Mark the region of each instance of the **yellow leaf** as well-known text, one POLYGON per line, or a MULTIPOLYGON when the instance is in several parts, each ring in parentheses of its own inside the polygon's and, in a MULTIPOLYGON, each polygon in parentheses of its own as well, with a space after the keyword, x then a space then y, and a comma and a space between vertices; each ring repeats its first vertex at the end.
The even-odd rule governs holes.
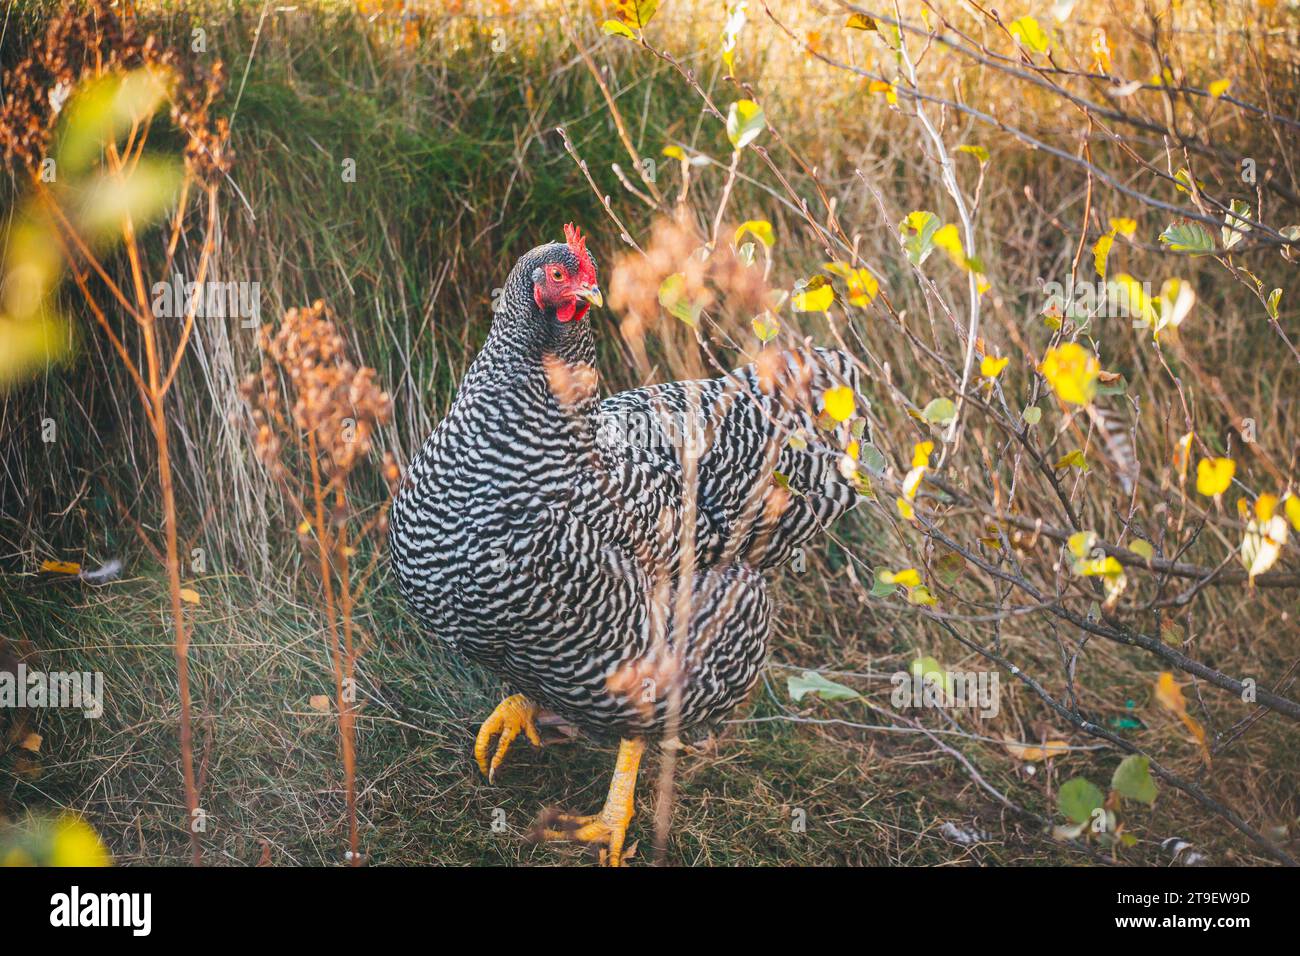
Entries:
POLYGON ((1197 469, 1197 492, 1205 496, 1214 497, 1222 494, 1230 485, 1236 469, 1236 463, 1232 459, 1224 458, 1200 459, 1197 469))
POLYGON ((1092 38, 1093 66, 1096 71, 1108 74, 1112 71, 1112 59, 1105 28, 1099 28, 1092 31, 1092 38))
POLYGON ((314 710, 323 713, 328 713, 331 708, 330 698, 326 695, 321 694, 317 695, 312 695, 309 699, 309 706, 314 710))
POLYGON ((911 521, 915 519, 915 513, 912 504, 902 497, 896 498, 896 506, 900 515, 904 520, 911 521))
POLYGON ((998 358, 986 354, 981 360, 980 369, 981 376, 990 379, 996 379, 1009 362, 1009 358, 1005 357, 998 358))
POLYGON ((1293 529, 1300 532, 1300 499, 1292 494, 1288 494, 1285 500, 1284 505, 1285 514, 1293 529))
POLYGON ((1150 542, 1140 539, 1134 539, 1129 546, 1130 551, 1149 561, 1154 557, 1154 550, 1150 542))
POLYGON ((878 93, 884 93, 887 101, 891 105, 897 105, 897 96, 895 84, 879 80, 872 80, 868 85, 868 91, 873 94, 878 93))
POLYGON ((61 817, 57 823, 50 850, 49 865, 56 867, 106 867, 111 865, 112 859, 96 832, 81 819, 69 814, 61 817))
POLYGON ((1087 558, 1091 553, 1097 541, 1097 536, 1094 531, 1088 530, 1074 533, 1067 539, 1067 549, 1077 558, 1087 558))
POLYGON ((823 395, 824 409, 831 418, 838 422, 847 421, 854 413, 856 406, 855 397, 852 389, 847 386, 837 386, 825 391, 823 395))
POLYGON ((1108 222, 1111 232, 1121 234, 1130 239, 1134 236, 1137 224, 1133 218, 1110 218, 1108 222))
POLYGON ((1024 16, 1017 19, 1010 24, 1010 32, 1019 44, 1038 54, 1046 53, 1050 47, 1050 41, 1035 19, 1030 16, 1024 16))
POLYGON ((863 30, 878 31, 876 23, 871 17, 859 13, 855 13, 850 15, 845 25, 848 28, 863 30))
POLYGON ((809 282, 802 291, 796 293, 793 297, 792 305, 795 312, 825 312, 835 300, 832 285, 819 275, 809 282))
POLYGON ((882 571, 880 575, 881 580, 887 584, 896 584, 908 588, 917 587, 921 582, 920 574, 913 567, 897 572, 882 571))
POLYGON ((934 233, 932 241, 935 246, 942 249, 947 253, 954 263, 968 271, 972 269, 972 265, 963 248, 957 227, 952 222, 944 225, 934 233))
POLYGON ((837 261, 824 264, 825 270, 844 279, 848 288, 850 304, 857 306, 866 306, 878 295, 879 285, 874 276, 865 268, 855 268, 843 262, 837 261))
POLYGON ((1215 81, 1209 84, 1208 91, 1212 97, 1217 99, 1227 92, 1231 85, 1231 80, 1224 78, 1215 81))
POLYGON ((924 474, 927 469, 925 466, 915 466, 907 474, 902 484, 902 488, 903 494, 906 500, 910 501, 914 499, 924 474))
POLYGON ((1068 467, 1075 467, 1085 471, 1087 470, 1087 463, 1086 458, 1082 450, 1078 449, 1074 449, 1057 460, 1054 465, 1054 469, 1060 469, 1068 467))
POLYGON ((631 29, 621 21, 615 20, 607 20, 602 23, 602 29, 604 33, 611 35, 617 35, 625 37, 629 39, 635 39, 635 35, 631 29))
POLYGON ((1074 569, 1080 574, 1087 577, 1116 577, 1123 574, 1123 567, 1114 556, 1107 555, 1079 562, 1074 569))
POLYGON ((297 528, 298 535, 307 535, 311 530, 311 525, 308 520, 304 519, 300 523, 297 528))
POLYGON ((671 158, 682 160, 686 160, 686 155, 682 148, 676 145, 667 145, 662 150, 662 155, 671 158))
POLYGON ((934 451, 934 441, 926 441, 918 442, 914 447, 912 459, 912 468, 921 468, 928 467, 930 454, 934 451))
POLYGON ((614 0, 612 13, 619 21, 631 27, 642 28, 649 23, 657 11, 659 4, 659 0, 614 0))
POLYGON ((1270 493, 1263 493, 1257 498, 1254 504, 1254 511, 1257 521, 1263 524, 1269 522, 1272 518, 1276 509, 1278 502, 1277 496, 1270 493))
POLYGON ((1114 234, 1106 234, 1099 238, 1093 248, 1095 269, 1099 277, 1105 279, 1108 257, 1114 241, 1114 234))
POLYGON ((20 747, 33 753, 40 753, 43 738, 40 734, 34 733, 28 733, 19 744, 20 747))
POLYGON ((1087 405, 1095 395, 1097 380, 1100 373, 1100 365, 1095 355, 1077 343, 1067 342, 1058 347, 1049 349, 1043 360, 1040 370, 1061 400, 1068 403, 1080 405, 1087 405))
POLYGON ((1129 317, 1140 322, 1142 326, 1154 327, 1158 319, 1154 302, 1147 294, 1142 284, 1129 274, 1121 273, 1114 279, 1114 285, 1118 287, 1118 306, 1127 313, 1129 317))
POLYGON ((180 598, 185 602, 196 605, 200 604, 201 599, 199 593, 193 589, 189 588, 180 588, 180 598))
POLYGON ((1181 689, 1175 682, 1171 672, 1161 672, 1155 684, 1155 700, 1165 709, 1175 714, 1193 735, 1199 744, 1206 763, 1210 763, 1210 755, 1206 742, 1206 736, 1203 727, 1186 712, 1186 702, 1181 689))
POLYGON ((1010 735, 1003 734, 1004 745, 1010 754, 1017 759, 1026 762, 1035 762, 1065 755, 1069 749, 1067 741, 1056 739, 1045 741, 1042 746, 1029 746, 1023 745, 1014 740, 1010 735))
POLYGON ((1177 685, 1171 672, 1161 672, 1155 684, 1155 697, 1157 702, 1166 709, 1176 714, 1181 714, 1185 712, 1186 704, 1181 688, 1177 685))
POLYGON ((908 602, 913 605, 924 606, 936 606, 937 600, 927 586, 919 585, 912 589, 908 595, 908 602))
POLYGON ((765 220, 749 220, 741 224, 735 232, 733 239, 733 245, 738 245, 744 235, 751 234, 765 246, 771 248, 774 244, 774 232, 771 223, 765 220))
POLYGON ((40 566, 42 571, 64 574, 75 575, 80 573, 80 564, 73 562, 46 560, 40 566))

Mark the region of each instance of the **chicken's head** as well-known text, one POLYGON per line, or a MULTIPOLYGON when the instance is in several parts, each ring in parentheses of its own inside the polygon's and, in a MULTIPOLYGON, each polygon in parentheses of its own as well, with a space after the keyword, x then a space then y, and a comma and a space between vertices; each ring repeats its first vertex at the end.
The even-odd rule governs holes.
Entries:
POLYGON ((538 308, 544 311, 553 310, 557 320, 563 324, 585 318, 590 305, 603 306, 603 298, 598 286, 595 261, 586 248, 586 239, 572 223, 564 226, 565 243, 553 243, 539 250, 540 255, 531 272, 534 300, 538 308))

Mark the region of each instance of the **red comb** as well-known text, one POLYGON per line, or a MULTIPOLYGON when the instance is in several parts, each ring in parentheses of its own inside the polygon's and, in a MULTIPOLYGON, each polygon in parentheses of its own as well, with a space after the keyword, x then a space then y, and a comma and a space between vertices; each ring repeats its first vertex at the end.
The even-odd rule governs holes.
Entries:
POLYGON ((594 281, 595 268, 586 248, 586 237, 582 235, 578 227, 572 223, 566 223, 563 228, 566 243, 579 262, 580 270, 589 281, 594 281))
POLYGON ((586 247, 586 237, 583 237, 578 227, 572 223, 567 223, 564 227, 564 233, 566 242, 571 250, 580 261, 585 261, 587 256, 586 247))

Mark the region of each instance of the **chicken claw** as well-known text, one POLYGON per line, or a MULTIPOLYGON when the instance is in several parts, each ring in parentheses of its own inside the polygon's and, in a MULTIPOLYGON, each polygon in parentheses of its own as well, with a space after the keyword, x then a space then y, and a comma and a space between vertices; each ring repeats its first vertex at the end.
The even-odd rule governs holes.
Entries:
POLYGON ((552 811, 544 816, 537 832, 537 837, 543 840, 570 840, 600 846, 600 862, 617 868, 631 855, 636 845, 624 852, 626 833, 635 811, 635 785, 645 742, 640 739, 622 739, 620 746, 616 768, 605 805, 598 815, 571 815, 552 811))
POLYGON ((524 732, 533 746, 540 747, 542 742, 535 722, 541 709, 523 694, 514 694, 504 699, 481 725, 477 735, 474 751, 476 761, 481 772, 493 783, 496 770, 502 763, 511 745, 520 732, 524 732), (490 765, 487 756, 492 737, 500 734, 490 765))

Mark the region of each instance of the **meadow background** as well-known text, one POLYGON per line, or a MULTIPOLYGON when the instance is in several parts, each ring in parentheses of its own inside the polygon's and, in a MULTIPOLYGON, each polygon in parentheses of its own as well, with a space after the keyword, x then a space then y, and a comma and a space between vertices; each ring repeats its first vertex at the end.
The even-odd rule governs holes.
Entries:
MULTIPOLYGON (((118 11, 170 45, 225 62, 228 81, 215 109, 229 120, 235 162, 222 188, 211 280, 260 283, 263 322, 319 299, 329 304, 357 362, 374 368, 394 410, 374 444, 404 464, 441 416, 488 329, 492 295, 516 257, 575 221, 590 233, 605 287, 634 242, 653 249, 654 226, 672 211, 726 243, 743 220, 768 221, 776 242, 758 250, 773 286, 788 290, 846 252, 825 238, 840 229, 883 293, 827 313, 779 311, 783 340, 849 341, 871 367, 872 432, 887 466, 874 495, 796 568, 777 574, 772 659, 758 692, 715 746, 678 760, 668 861, 679 864, 908 864, 1267 863, 1279 858, 1182 790, 1162 782, 1153 803, 1112 800, 1125 840, 1064 833, 1061 786, 1082 777, 1106 791, 1124 751, 1064 719, 1004 670, 1000 715, 894 709, 889 676, 927 659, 953 671, 989 668, 934 615, 962 615, 963 635, 991 645, 1093 724, 1144 750, 1291 857, 1300 854, 1300 769, 1296 721, 1179 674, 1187 713, 1162 705, 1156 688, 1167 661, 1029 610, 1010 613, 999 580, 937 552, 894 507, 915 444, 945 431, 925 410, 961 376, 968 274, 937 249, 921 271, 900 246, 899 223, 917 209, 958 221, 932 137, 887 80, 907 69, 888 38, 890 16, 923 33, 945 20, 979 57, 906 32, 918 88, 980 114, 924 103, 973 215, 985 352, 1012 360, 996 386, 1015 410, 1039 403, 1049 460, 1082 446, 1090 468, 1051 468, 1015 507, 1030 516, 1055 487, 1106 540, 1152 539, 1165 558, 1231 569, 1247 523, 1235 501, 1291 490, 1299 433, 1295 260, 1253 237, 1232 258, 1178 255, 1157 237, 1179 217, 1122 193, 1113 182, 1194 211, 1190 191, 1169 180, 1189 163, 1208 194, 1245 200, 1274 231, 1300 223, 1295 117, 1300 116, 1300 9, 1293 3, 1019 3, 999 12, 1006 23, 1027 14, 1050 35, 1050 55, 991 26, 985 10, 955 1, 880 7, 874 29, 852 29, 840 3, 751 2, 727 66, 722 54, 728 6, 702 0, 665 1, 637 41, 602 30, 607 4, 452 0, 442 3, 130 3, 118 11), (1053 396, 1035 370, 1046 348, 1079 330, 1054 319, 1042 283, 1095 278, 1094 245, 1109 233, 1111 272, 1190 283, 1196 302, 1163 352, 1124 318, 1100 319, 1086 330, 1127 390, 1108 394, 1132 450, 1115 449, 1053 396), (1222 500, 1199 496, 1172 462, 1187 417, 1204 452, 1237 459, 1240 486, 1222 500), (737 152, 705 102, 761 101, 768 125, 752 147, 737 152), (1146 120, 1110 141, 1032 65, 1091 99, 1146 120), (923 566, 935 606, 873 584, 872 570, 923 566), (1093 80, 1100 28, 1112 72, 1141 86, 1109 99, 1093 80), (792 694, 790 680, 808 670, 857 693, 792 694), (1121 492, 1126 453, 1143 463, 1137 492, 1121 492), (653 195, 630 161, 627 144, 654 163, 653 195), (1086 155, 1112 184, 1071 159, 1086 155)), ((68 286, 68 352, 0 393, 0 635, 4 651, 54 669, 103 671, 108 698, 102 719, 44 710, 0 725, 0 818, 67 809, 85 816, 120 863, 180 862, 190 854, 177 736, 179 690, 159 538, 158 472, 130 382, 68 286), (114 558, 125 571, 104 587, 38 569, 49 559, 94 567, 114 558)), ((207 817, 202 853, 209 864, 341 864, 349 841, 329 642, 307 550, 253 445, 239 382, 261 364, 257 332, 234 319, 199 318, 167 403, 180 534, 185 571, 196 788, 207 817)), ((369 863, 536 864, 580 861, 580 852, 524 840, 542 807, 595 808, 607 784, 613 751, 585 743, 514 751, 495 787, 481 780, 468 754, 474 731, 501 696, 495 683, 418 632, 382 568, 358 607, 357 811, 362 849, 369 863)), ((1170 576, 1153 574, 1120 597, 1117 614, 1191 657, 1292 698, 1298 653, 1294 588, 1211 582, 1169 605, 1170 576)), ((1097 602, 1072 579, 1064 544, 1006 523, 1001 545, 977 509, 941 501, 951 535, 1036 569, 1080 615, 1097 602)), ((605 384, 615 390, 698 363, 676 318, 655 315, 639 365, 615 309, 595 314, 605 384)), ((999 488, 1008 447, 969 411, 961 453, 939 471, 954 487, 999 488)), ((36 2, 6 7, 0 67, 12 68, 58 7, 36 2)), ((709 336, 726 366, 754 359, 761 337, 723 305, 709 336)), ((386 493, 378 472, 358 481, 357 508, 371 514, 386 493)), ((8 227, 27 186, 14 172, 0 181, 8 227)), ((640 827, 653 818, 653 763, 641 786, 640 827)), ((190 275, 200 250, 186 239, 176 261, 190 275)), ((156 229, 142 247, 159 262, 168 236, 156 229)), ((1273 573, 1297 567, 1291 543, 1273 573)))

